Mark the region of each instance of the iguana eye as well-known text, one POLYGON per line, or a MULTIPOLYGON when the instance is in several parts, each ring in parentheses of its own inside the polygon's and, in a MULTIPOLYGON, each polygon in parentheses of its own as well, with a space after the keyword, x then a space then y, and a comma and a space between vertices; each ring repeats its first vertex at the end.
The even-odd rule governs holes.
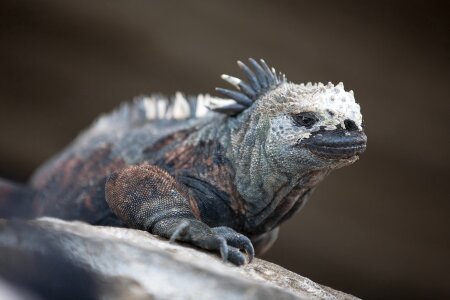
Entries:
POLYGON ((307 128, 311 128, 318 120, 318 118, 313 114, 315 113, 307 112, 302 112, 304 113, 297 114, 292 116, 292 117, 294 121, 297 125, 302 126, 307 128))

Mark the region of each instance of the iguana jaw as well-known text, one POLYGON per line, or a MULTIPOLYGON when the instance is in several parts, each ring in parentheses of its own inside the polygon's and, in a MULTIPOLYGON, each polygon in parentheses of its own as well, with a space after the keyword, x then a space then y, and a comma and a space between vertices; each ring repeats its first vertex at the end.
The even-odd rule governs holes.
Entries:
POLYGON ((340 129, 336 130, 321 130, 313 134, 310 138, 303 140, 299 146, 302 146, 308 149, 313 154, 322 158, 331 159, 349 159, 360 155, 366 150, 367 138, 363 131, 351 131, 340 129))

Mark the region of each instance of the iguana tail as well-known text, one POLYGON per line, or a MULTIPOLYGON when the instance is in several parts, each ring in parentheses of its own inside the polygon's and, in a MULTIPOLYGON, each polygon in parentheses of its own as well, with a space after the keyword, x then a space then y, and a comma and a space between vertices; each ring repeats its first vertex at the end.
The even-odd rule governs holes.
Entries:
POLYGON ((21 218, 30 218, 33 214, 33 209, 32 204, 34 196, 34 191, 30 188, 28 186, 2 179, 0 179, 0 218, 10 218, 14 217, 21 218))

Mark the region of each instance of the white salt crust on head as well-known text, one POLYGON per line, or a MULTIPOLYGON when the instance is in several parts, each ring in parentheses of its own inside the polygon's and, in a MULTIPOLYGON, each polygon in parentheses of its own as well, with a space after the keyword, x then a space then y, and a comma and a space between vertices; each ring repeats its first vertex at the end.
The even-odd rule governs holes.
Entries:
POLYGON ((335 130, 339 124, 345 129, 344 120, 352 120, 361 131, 362 128, 362 115, 360 110, 360 106, 355 100, 353 91, 345 91, 344 86, 341 82, 336 86, 330 83, 326 85, 319 83, 313 84, 309 83, 305 85, 303 84, 298 85, 296 84, 288 83, 280 87, 278 97, 286 97, 289 103, 297 108, 301 112, 313 112, 319 117, 319 121, 315 126, 325 126, 325 130, 335 130))
POLYGON ((297 143, 302 140, 309 138, 313 133, 322 129, 329 130, 335 130, 340 126, 345 129, 345 120, 352 120, 360 131, 362 128, 362 116, 360 110, 360 106, 356 102, 352 91, 345 91, 342 82, 335 86, 332 84, 324 85, 320 83, 316 84, 301 84, 285 83, 268 93, 262 100, 260 109, 265 110, 270 110, 271 119, 271 129, 273 136, 275 142, 281 136, 290 143, 297 143), (311 112, 319 119, 316 123, 310 127, 297 126, 293 120, 292 116, 304 112, 311 112))

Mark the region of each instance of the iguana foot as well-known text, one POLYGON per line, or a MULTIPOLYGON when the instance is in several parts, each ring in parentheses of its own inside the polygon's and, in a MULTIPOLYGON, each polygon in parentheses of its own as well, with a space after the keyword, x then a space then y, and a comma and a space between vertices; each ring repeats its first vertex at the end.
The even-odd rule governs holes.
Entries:
POLYGON ((183 219, 181 220, 164 220, 159 223, 153 228, 153 232, 158 233, 163 235, 168 232, 173 231, 170 238, 171 243, 177 240, 191 243, 196 246, 205 249, 213 251, 219 251, 223 260, 238 265, 242 265, 246 263, 245 255, 240 251, 243 250, 248 254, 248 262, 252 261, 254 254, 254 250, 251 242, 248 238, 228 227, 219 227, 211 228, 200 221, 196 220, 191 220, 183 219))
POLYGON ((239 265, 245 263, 245 258, 240 250, 244 250, 248 256, 248 260, 249 264, 252 261, 255 254, 254 248, 249 238, 244 235, 237 232, 229 227, 222 226, 220 227, 215 227, 211 230, 217 235, 222 236, 226 240, 228 245, 231 246, 229 250, 229 260, 234 263, 234 260, 235 261, 239 262, 243 261, 243 263, 235 263, 239 265))

